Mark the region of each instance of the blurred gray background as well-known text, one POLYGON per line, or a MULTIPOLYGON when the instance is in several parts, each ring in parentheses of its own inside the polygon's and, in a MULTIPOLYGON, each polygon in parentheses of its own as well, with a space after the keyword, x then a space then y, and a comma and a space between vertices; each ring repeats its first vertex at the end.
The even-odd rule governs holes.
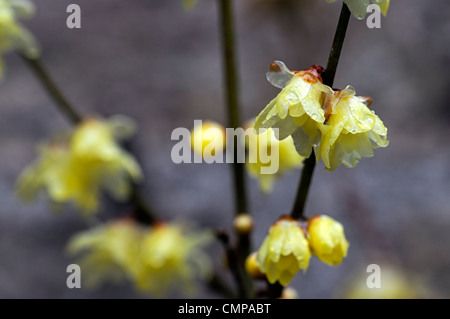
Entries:
MULTIPOLYGON (((364 21, 351 19, 335 83, 338 89, 352 83, 358 95, 371 96, 374 101, 372 107, 388 127, 389 148, 375 150, 375 157, 362 160, 356 168, 326 172, 322 163, 317 166, 307 206, 307 215, 327 214, 342 222, 351 245, 348 256, 339 267, 330 267, 314 259, 306 273, 297 275, 292 284, 303 298, 338 298, 354 273, 364 273, 368 264, 392 261, 413 282, 420 282, 427 298, 450 297, 450 203, 450 149, 449 145, 450 95, 450 1, 393 0, 380 29, 368 29, 364 21)), ((194 220, 202 226, 223 227, 231 224, 233 207, 230 168, 227 164, 173 164, 170 159, 172 129, 179 127, 192 128, 194 119, 212 119, 225 125, 222 72, 216 1, 203 0, 191 11, 185 13, 179 1, 147 0, 35 0, 37 15, 26 23, 43 47, 42 60, 72 102, 85 114, 126 114, 138 120, 139 128, 133 147, 147 175, 143 189, 154 210, 166 219, 179 218, 194 220), (82 29, 68 29, 66 8, 71 3, 80 4, 82 11, 82 29)), ((141 298, 130 286, 107 285, 97 290, 66 288, 66 266, 74 261, 64 254, 64 247, 71 235, 88 227, 78 214, 69 208, 61 215, 52 214, 44 198, 31 206, 21 204, 13 193, 13 186, 22 169, 36 157, 35 144, 69 127, 31 72, 14 53, 5 56, 6 75, 0 86, 0 263, 0 298, 141 298)), ((340 10, 340 1, 328 5, 326 1, 286 0, 235 0, 235 10, 242 116, 243 121, 254 116, 279 92, 264 79, 268 66, 275 59, 284 61, 291 69, 300 70, 317 63, 325 66, 340 10)), ((276 182, 274 191, 266 197, 259 192, 256 181, 249 177, 251 213, 257 220, 253 237, 255 245, 260 245, 270 225, 278 216, 289 212, 295 193, 300 171, 293 171, 276 182)), ((106 203, 99 219, 108 220, 123 213, 123 207, 106 203)), ((205 287, 199 297, 218 297, 205 287)))

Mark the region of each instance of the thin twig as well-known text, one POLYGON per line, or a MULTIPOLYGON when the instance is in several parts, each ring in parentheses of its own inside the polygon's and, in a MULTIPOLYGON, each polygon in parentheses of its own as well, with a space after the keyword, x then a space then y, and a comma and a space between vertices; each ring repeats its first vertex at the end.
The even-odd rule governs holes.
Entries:
POLYGON ((236 283, 238 290, 238 298, 242 299, 245 298, 249 298, 253 293, 247 289, 252 288, 244 284, 244 277, 246 274, 242 267, 240 267, 237 253, 233 246, 230 243, 228 234, 222 231, 218 231, 216 234, 217 239, 221 242, 224 247, 227 259, 228 265, 236 283))
MULTIPOLYGON (((222 42, 225 84, 228 121, 228 127, 233 128, 238 128, 241 124, 239 117, 238 86, 237 72, 235 54, 235 42, 233 28, 233 17, 232 0, 219 0, 219 5, 220 25, 222 36, 222 42)), ((238 163, 237 156, 238 141, 236 136, 233 136, 234 158, 232 165, 234 186, 235 206, 235 216, 244 213, 248 214, 245 172, 245 163, 238 163)), ((242 290, 248 293, 245 297, 250 297, 250 293, 252 289, 252 282, 249 276, 243 271, 244 267, 245 258, 250 254, 251 248, 250 234, 238 234, 237 247, 237 263, 243 274, 242 278, 244 282, 240 283, 246 287, 242 290)))
POLYGON ((69 102, 62 93, 42 64, 39 59, 30 59, 24 56, 25 55, 20 55, 25 62, 30 68, 34 73, 44 87, 47 91, 49 95, 54 101, 59 110, 65 117, 70 123, 75 125, 82 121, 82 117, 69 102))

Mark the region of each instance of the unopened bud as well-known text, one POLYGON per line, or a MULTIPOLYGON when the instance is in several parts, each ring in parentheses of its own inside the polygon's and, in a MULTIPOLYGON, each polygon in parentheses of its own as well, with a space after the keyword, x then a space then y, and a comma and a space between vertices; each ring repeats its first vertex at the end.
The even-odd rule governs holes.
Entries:
POLYGON ((234 226, 236 230, 239 234, 246 234, 250 233, 253 228, 253 220, 251 216, 247 214, 240 214, 234 218, 234 226))

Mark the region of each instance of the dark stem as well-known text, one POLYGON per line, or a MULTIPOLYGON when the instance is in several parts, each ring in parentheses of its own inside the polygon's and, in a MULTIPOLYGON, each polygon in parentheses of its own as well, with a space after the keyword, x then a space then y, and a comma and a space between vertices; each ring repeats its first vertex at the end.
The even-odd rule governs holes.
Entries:
POLYGON ((268 285, 267 297, 270 299, 274 299, 278 298, 282 295, 283 287, 282 285, 277 282, 276 283, 268 285))
POLYGON ((218 274, 214 273, 210 280, 208 282, 208 286, 214 291, 215 291, 220 294, 224 297, 228 299, 232 299, 236 298, 236 296, 232 290, 228 285, 218 274))
MULTIPOLYGON (((219 6, 220 26, 222 37, 222 43, 224 70, 224 77, 226 92, 226 97, 228 124, 228 128, 236 128, 240 127, 238 93, 238 86, 237 71, 235 53, 235 43, 233 27, 233 15, 232 0, 219 0, 219 6)), ((233 134, 233 144, 227 143, 227 145, 233 145, 234 151, 234 159, 232 165, 234 187, 235 207, 235 216, 244 213, 248 213, 245 173, 245 163, 240 163, 237 158, 238 152, 238 138, 233 134)), ((238 234, 237 251, 237 263, 243 274, 242 279, 245 287, 244 291, 248 294, 245 297, 249 298, 252 284, 250 277, 243 270, 246 257, 250 254, 251 248, 250 234, 238 234)))
MULTIPOLYGON (((30 68, 44 87, 49 95, 54 101, 58 109, 73 126, 78 124, 84 119, 68 101, 42 64, 39 59, 30 59, 22 55, 21 56, 22 58, 30 68)), ((135 212, 135 217, 137 221, 146 224, 152 224, 155 220, 153 213, 140 192, 137 185, 133 184, 132 190, 130 196, 130 201, 133 205, 135 212)))
MULTIPOLYGON (((222 35, 222 42, 224 69, 224 77, 226 89, 226 96, 228 123, 228 128, 236 128, 240 127, 238 96, 238 87, 237 72, 235 54, 235 44, 233 28, 232 0, 219 0, 220 8, 220 23, 222 35)), ((236 157, 232 164, 236 205, 235 209, 236 215, 242 213, 248 213, 247 208, 247 199, 246 192, 244 163, 237 163, 236 157)), ((237 142, 236 137, 233 144, 234 148, 234 154, 237 155, 237 142)))
POLYGON ((345 3, 343 2, 340 15, 333 42, 332 46, 325 71, 322 75, 323 83, 328 86, 332 87, 334 80, 341 52, 344 42, 349 21, 351 15, 350 11, 345 3))
POLYGON ((291 216, 295 219, 305 219, 304 214, 304 210, 307 197, 309 190, 310 185, 316 162, 316 158, 313 150, 311 154, 304 162, 304 165, 301 176, 294 204, 291 212, 291 216))
POLYGON ((47 91, 50 97, 55 101, 56 105, 61 112, 71 123, 75 125, 82 121, 82 117, 68 101, 62 93, 42 64, 39 59, 30 59, 22 55, 20 55, 36 76, 47 91))
POLYGON ((228 234, 222 231, 218 231, 216 235, 218 240, 221 242, 225 249, 225 251, 229 268, 238 288, 238 298, 242 299, 247 298, 247 299, 252 297, 251 285, 247 285, 245 280, 246 274, 244 270, 240 265, 238 257, 236 250, 230 243, 228 234))
MULTIPOLYGON (((322 75, 323 83, 331 87, 333 86, 334 79, 345 37, 350 17, 350 12, 346 4, 343 3, 333 42, 325 72, 322 75)), ((313 150, 310 157, 304 161, 304 165, 299 184, 295 201, 291 212, 291 216, 296 219, 305 219, 304 212, 306 202, 316 162, 316 158, 313 150)))
POLYGON ((130 201, 134 208, 135 218, 137 222, 147 225, 151 225, 157 221, 155 217, 156 216, 144 198, 142 194, 139 189, 139 185, 133 184, 132 189, 130 196, 130 201))

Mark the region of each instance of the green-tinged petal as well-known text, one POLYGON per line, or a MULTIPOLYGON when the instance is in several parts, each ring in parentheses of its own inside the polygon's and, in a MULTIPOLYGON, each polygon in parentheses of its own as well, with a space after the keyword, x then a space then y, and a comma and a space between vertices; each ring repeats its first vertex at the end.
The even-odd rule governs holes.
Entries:
POLYGON ((390 1, 391 0, 373 0, 373 2, 379 6, 381 11, 384 16, 386 16, 389 7, 390 1))
POLYGON ((370 3, 370 1, 368 0, 344 0, 351 12, 357 19, 362 20, 365 16, 367 12, 367 7, 370 3))
POLYGON ((269 103, 257 117, 256 116, 254 127, 259 134, 259 129, 267 128, 271 127, 277 120, 279 120, 278 114, 275 106, 276 102, 276 98, 272 100, 269 103))

